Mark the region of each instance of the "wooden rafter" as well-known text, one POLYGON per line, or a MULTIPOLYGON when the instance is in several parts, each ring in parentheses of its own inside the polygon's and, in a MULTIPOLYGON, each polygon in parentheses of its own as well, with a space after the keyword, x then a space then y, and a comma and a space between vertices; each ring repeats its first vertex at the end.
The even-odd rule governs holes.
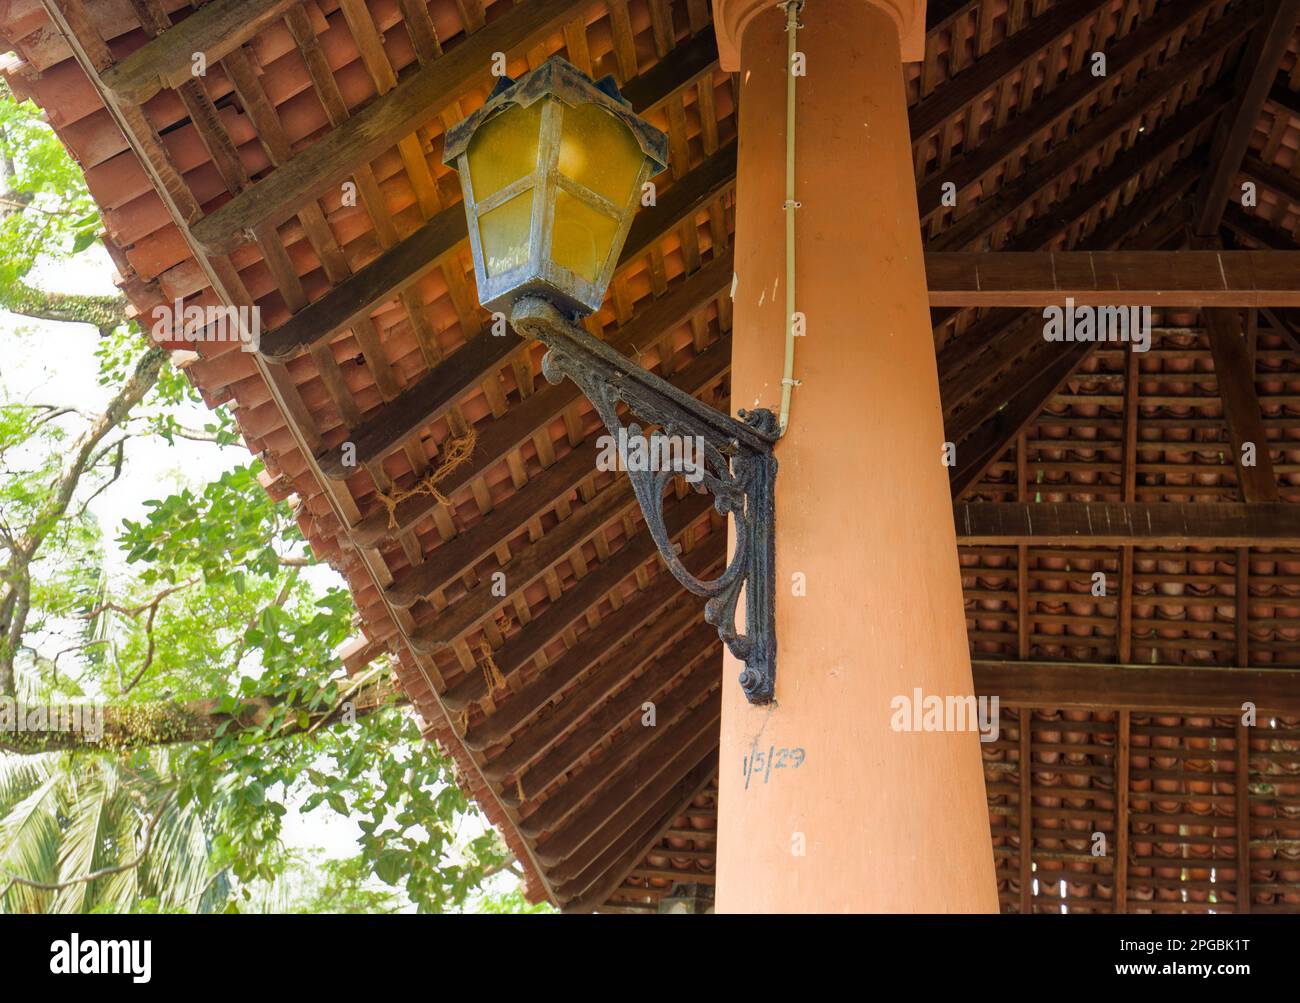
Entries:
POLYGON ((1300 0, 1270 0, 1266 15, 1255 30, 1241 62, 1238 78, 1238 97, 1231 116, 1220 126, 1210 163, 1210 169, 1198 194, 1199 210, 1196 219, 1196 234, 1209 238, 1217 232, 1262 108, 1276 79, 1279 67, 1293 40, 1300 13, 1300 0))
POLYGON ((495 52, 516 52, 557 29, 584 7, 580 0, 534 0, 514 8, 416 72, 263 179, 194 225, 194 237, 209 253, 226 254, 238 247, 257 227, 277 225, 292 216, 306 202, 339 185, 362 166, 431 119, 468 89, 468 81, 481 79, 495 52))
POLYGON ((207 63, 214 63, 253 37, 280 18, 288 8, 301 0, 215 0, 136 49, 126 58, 103 73, 103 83, 122 100, 141 105, 163 88, 176 88, 201 76, 195 58, 202 55, 207 63))
POLYGON ((1254 366, 1244 339, 1241 319, 1237 311, 1210 309, 1202 312, 1211 350, 1241 494, 1246 502, 1275 502, 1280 495, 1270 455, 1269 444, 1255 387, 1254 366))
POLYGON ((1062 252, 934 252, 925 254, 931 305, 1048 307, 1062 305, 1068 296, 1079 306, 1163 305, 1197 307, 1300 306, 1300 254, 1282 251, 1070 251, 1062 252))
POLYGON ((1275 502, 1264 504, 1222 503, 1052 502, 958 503, 953 507, 959 545, 1012 545, 1027 543, 1043 546, 1055 545, 1185 547, 1189 545, 1234 547, 1249 546, 1300 547, 1300 506, 1275 502))

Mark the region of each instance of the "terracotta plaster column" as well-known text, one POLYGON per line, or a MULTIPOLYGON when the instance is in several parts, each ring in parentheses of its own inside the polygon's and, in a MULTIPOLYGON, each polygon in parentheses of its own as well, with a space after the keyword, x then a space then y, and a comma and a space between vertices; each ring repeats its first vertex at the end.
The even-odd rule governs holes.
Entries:
MULTIPOLYGON (((972 686, 934 351, 931 336, 904 87, 903 56, 917 58, 923 41, 924 3, 910 0, 806 0, 797 39, 807 70, 797 83, 797 311, 806 316, 806 334, 796 339, 793 400, 788 432, 777 448, 776 547, 777 681, 774 705, 750 706, 736 681, 742 665, 728 655, 723 690, 717 904, 718 912, 847 911, 996 911, 997 902, 979 737, 977 731, 899 731, 890 726, 901 696, 969 697, 972 686)), ((768 0, 714 0, 723 67, 739 71, 740 119, 732 408, 779 407, 785 342, 785 121, 787 74, 786 13, 768 0)))

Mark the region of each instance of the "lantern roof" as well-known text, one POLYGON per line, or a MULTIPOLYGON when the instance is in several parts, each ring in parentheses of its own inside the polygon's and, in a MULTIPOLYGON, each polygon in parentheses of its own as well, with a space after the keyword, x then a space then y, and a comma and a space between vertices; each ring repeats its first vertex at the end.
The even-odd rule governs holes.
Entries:
POLYGON ((620 120, 631 130, 646 157, 653 161, 657 172, 666 168, 668 163, 668 136, 636 115, 630 102, 621 96, 614 78, 607 75, 596 82, 562 57, 554 56, 538 68, 517 79, 502 76, 483 106, 447 131, 444 144, 443 162, 451 167, 466 149, 472 136, 486 120, 512 105, 527 107, 546 96, 556 98, 568 105, 591 104, 601 107, 620 120))

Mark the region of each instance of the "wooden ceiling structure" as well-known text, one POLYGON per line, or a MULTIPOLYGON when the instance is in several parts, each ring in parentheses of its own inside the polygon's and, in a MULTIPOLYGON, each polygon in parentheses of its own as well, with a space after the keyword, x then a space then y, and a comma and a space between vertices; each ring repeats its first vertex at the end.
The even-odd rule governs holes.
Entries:
MULTIPOLYGON (((670 135, 671 164, 633 226, 605 304, 587 329, 706 402, 728 411, 737 81, 719 69, 708 0, 0 0, 9 86, 38 103, 86 174, 124 290, 145 322, 157 304, 259 305, 265 331, 260 355, 213 343, 179 346, 175 358, 210 405, 229 404, 272 496, 292 499, 314 551, 348 579, 368 646, 390 650, 427 735, 453 755, 462 781, 524 865, 528 895, 579 911, 650 911, 676 887, 713 882, 721 648, 701 609, 662 568, 625 478, 595 470, 596 417, 573 385, 540 380, 540 346, 492 333, 477 302, 457 179, 441 163, 442 133, 486 99, 494 53, 506 52, 513 76, 558 53, 592 74, 612 73, 635 109, 670 135), (469 460, 444 470, 446 456, 470 443, 469 460), (640 726, 645 702, 656 703, 657 727, 640 726)), ((951 476, 977 691, 1001 699, 1000 737, 982 746, 1001 906, 1007 911, 1300 911, 1300 64, 1296 0, 930 0, 925 60, 904 67, 946 429, 960 459, 951 476), (1156 306, 1152 348, 1043 340, 1041 304, 1119 294, 1156 306), (1260 707, 1256 729, 1239 723, 1244 698, 1260 707), (1260 444, 1254 467, 1238 463, 1244 441, 1260 444), (1095 832, 1113 848, 1095 857, 1095 832)), ((726 533, 707 498, 678 487, 667 524, 695 574, 722 565, 726 533)))

